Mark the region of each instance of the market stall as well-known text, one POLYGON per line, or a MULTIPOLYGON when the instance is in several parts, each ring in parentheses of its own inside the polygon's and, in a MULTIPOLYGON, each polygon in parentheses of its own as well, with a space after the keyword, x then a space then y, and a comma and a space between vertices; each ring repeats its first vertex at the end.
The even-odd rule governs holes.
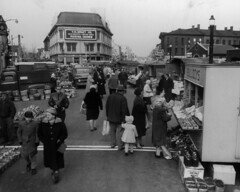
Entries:
POLYGON ((199 153, 199 155, 202 161, 211 162, 240 162, 240 74, 240 66, 236 63, 226 63, 222 64, 213 65, 207 64, 186 64, 184 82, 184 99, 179 105, 173 108, 174 113, 181 127, 187 131, 196 147, 199 153))

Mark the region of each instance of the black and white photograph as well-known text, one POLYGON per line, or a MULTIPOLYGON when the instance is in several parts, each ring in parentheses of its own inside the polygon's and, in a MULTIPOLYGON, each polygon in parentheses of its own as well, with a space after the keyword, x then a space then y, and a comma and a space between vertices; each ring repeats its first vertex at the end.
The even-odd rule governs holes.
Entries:
POLYGON ((0 0, 0 192, 160 192, 240 192, 240 19, 240 0, 66 0, 0 0))

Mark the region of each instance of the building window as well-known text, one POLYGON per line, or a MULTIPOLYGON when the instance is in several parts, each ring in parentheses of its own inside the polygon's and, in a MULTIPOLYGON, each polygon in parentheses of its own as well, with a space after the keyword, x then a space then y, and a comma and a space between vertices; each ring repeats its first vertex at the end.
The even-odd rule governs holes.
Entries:
POLYGON ((208 38, 206 41, 206 44, 209 44, 210 42, 208 38))
POLYGON ((167 45, 169 45, 169 37, 167 37, 167 45))
POLYGON ((87 46, 85 47, 87 52, 93 52, 94 50, 94 43, 90 43, 85 45, 87 46))
POLYGON ((220 43, 218 38, 216 41, 216 44, 219 44, 220 43))
POLYGON ((185 55, 185 49, 183 48, 181 48, 181 55, 185 55))
POLYGON ((237 44, 235 39, 234 41, 234 45, 236 45, 237 44))
POLYGON ((60 52, 64 52, 63 45, 63 43, 59 43, 60 51, 60 52))
POLYGON ((186 39, 182 38, 181 39, 181 45, 184 45, 184 40, 186 39))
POLYGON ((223 40, 222 43, 224 46, 226 44, 225 40, 223 40))
POLYGON ((229 40, 228 43, 228 45, 231 45, 231 40, 229 40))
POLYGON ((59 30, 59 33, 60 39, 63 39, 63 30, 59 30))
POLYGON ((97 31, 97 40, 101 39, 100 38, 100 31, 97 31))
POLYGON ((175 54, 173 55, 177 55, 177 48, 175 48, 175 54))
POLYGON ((67 51, 70 52, 76 52, 76 43, 67 43, 67 51))
POLYGON ((178 45, 178 39, 179 38, 175 37, 175 45, 178 45))
POLYGON ((100 52, 100 43, 98 43, 97 46, 97 51, 100 52))

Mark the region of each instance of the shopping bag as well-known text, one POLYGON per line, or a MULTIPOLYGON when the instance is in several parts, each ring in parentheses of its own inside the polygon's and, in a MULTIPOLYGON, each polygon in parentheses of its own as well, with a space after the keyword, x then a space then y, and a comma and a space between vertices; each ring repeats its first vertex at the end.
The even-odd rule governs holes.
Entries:
POLYGON ((61 153, 64 153, 66 151, 67 145, 64 143, 62 143, 59 147, 57 151, 61 153))
POLYGON ((110 128, 109 121, 105 120, 104 119, 103 124, 102 135, 108 135, 110 131, 110 128))
POLYGON ((86 115, 86 105, 84 101, 82 101, 80 108, 80 113, 84 115, 86 115))

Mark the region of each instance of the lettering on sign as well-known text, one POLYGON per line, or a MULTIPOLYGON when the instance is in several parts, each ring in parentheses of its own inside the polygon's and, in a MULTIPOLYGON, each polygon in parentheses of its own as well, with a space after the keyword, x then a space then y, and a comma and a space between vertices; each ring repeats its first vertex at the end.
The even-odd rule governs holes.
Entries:
POLYGON ((65 31, 66 35, 65 38, 68 39, 83 40, 96 40, 96 30, 67 30, 65 31))
POLYGON ((186 66, 185 71, 185 77, 184 77, 185 79, 190 81, 200 86, 204 87, 205 78, 206 72, 206 68, 197 67, 193 66, 186 66))

